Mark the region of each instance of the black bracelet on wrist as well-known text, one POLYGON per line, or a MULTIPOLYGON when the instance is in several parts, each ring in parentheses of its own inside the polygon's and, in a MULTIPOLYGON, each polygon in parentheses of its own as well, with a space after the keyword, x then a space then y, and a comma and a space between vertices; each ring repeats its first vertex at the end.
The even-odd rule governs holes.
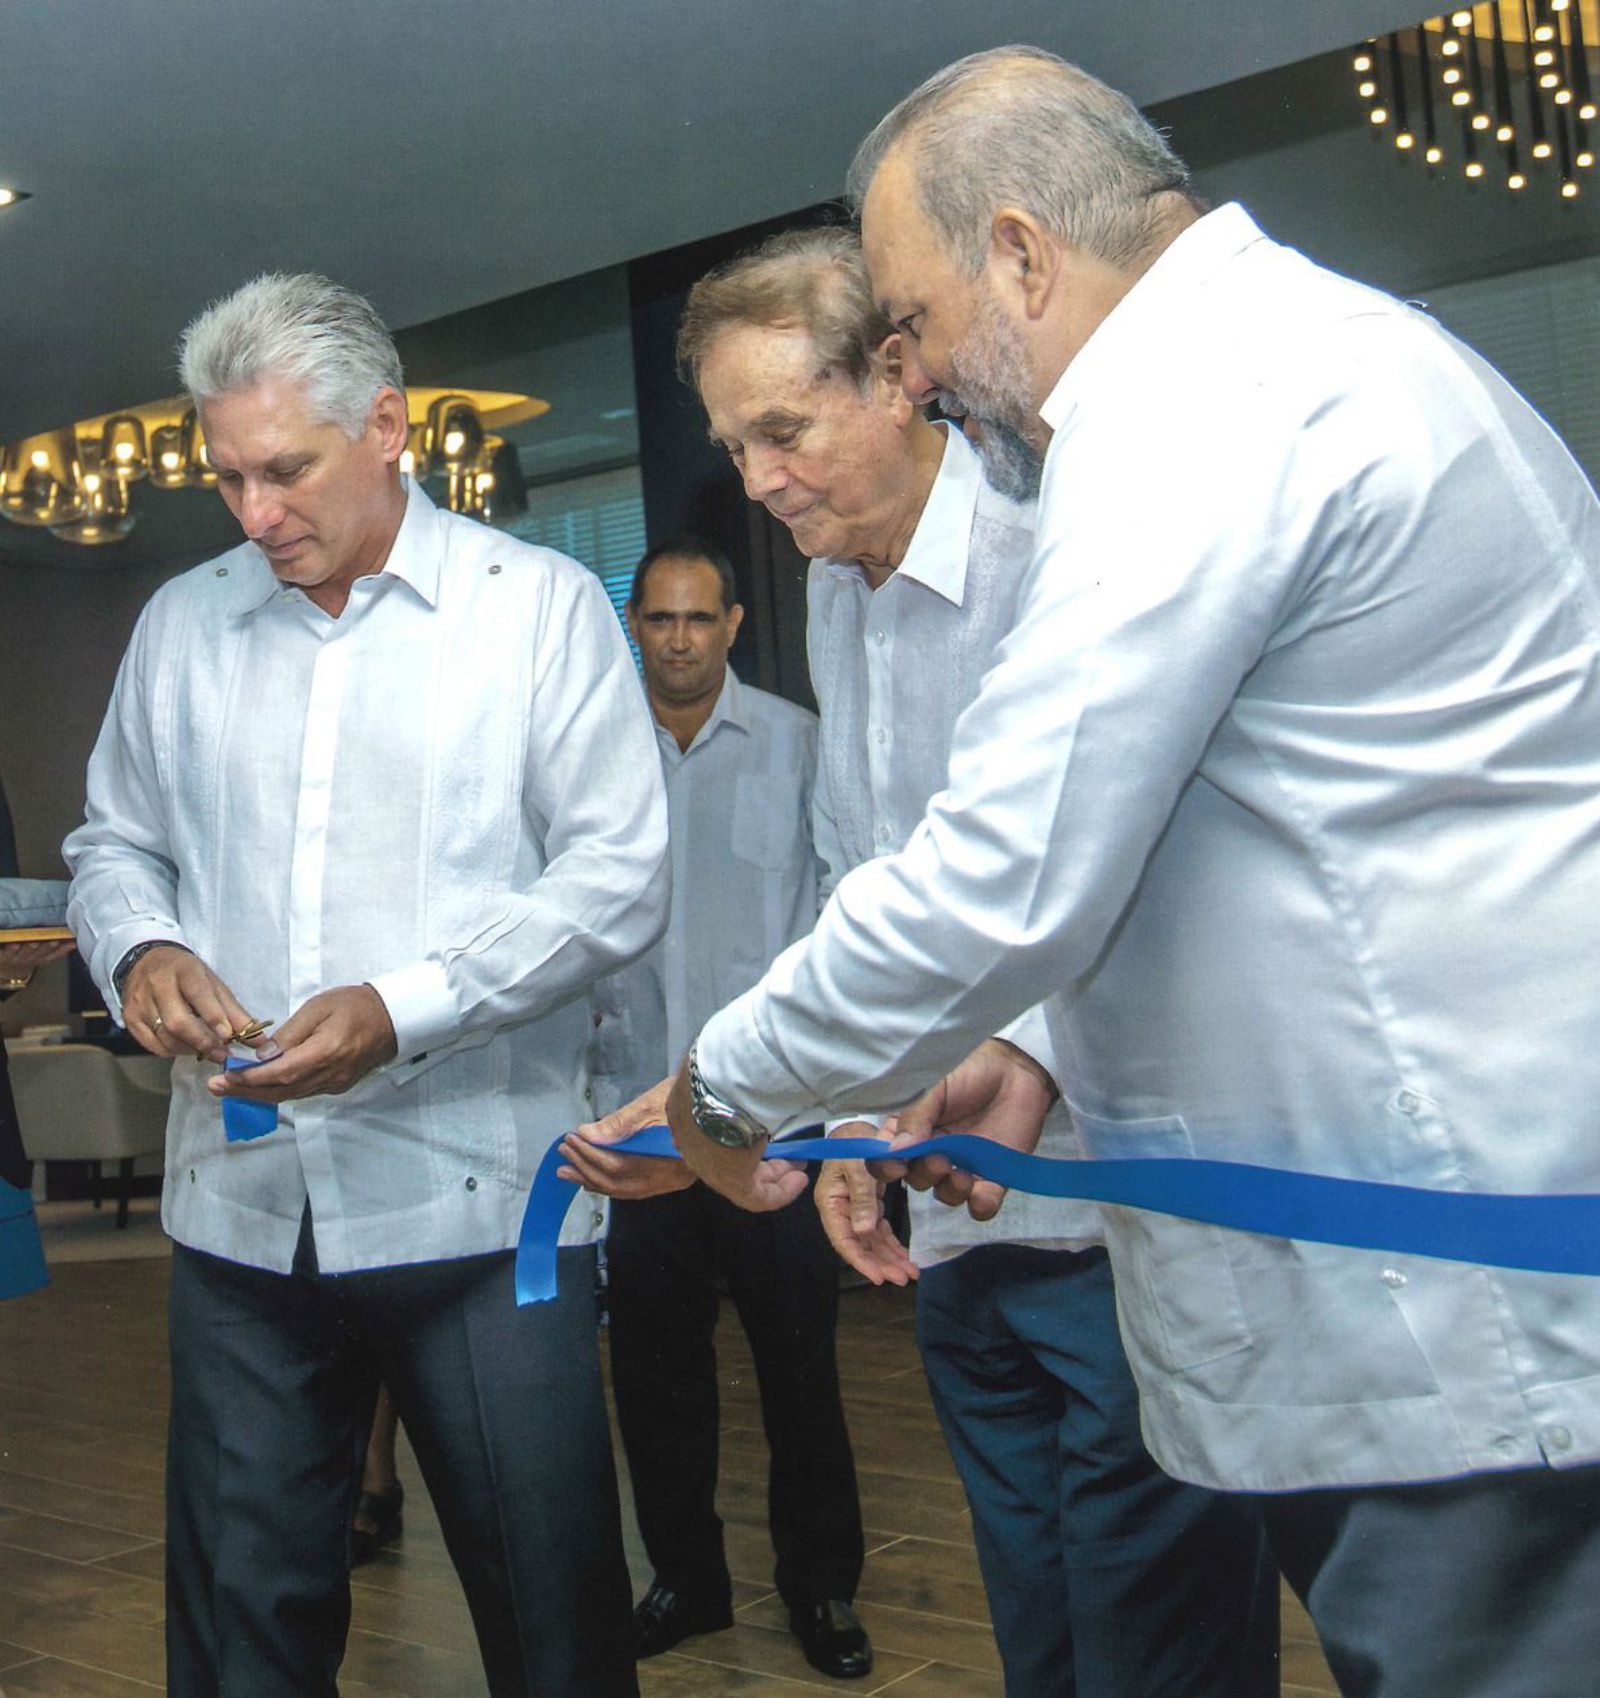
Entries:
POLYGON ((112 973, 113 988, 118 998, 122 998, 126 980, 134 965, 146 954, 158 948, 176 948, 188 953, 193 953, 186 946, 172 939, 156 939, 143 942, 130 948, 118 962, 112 973))

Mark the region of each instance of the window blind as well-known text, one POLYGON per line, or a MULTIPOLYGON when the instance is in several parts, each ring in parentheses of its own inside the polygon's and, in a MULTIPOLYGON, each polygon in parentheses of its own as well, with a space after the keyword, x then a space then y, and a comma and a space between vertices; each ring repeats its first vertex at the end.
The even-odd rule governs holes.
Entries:
POLYGON ((646 547, 641 477, 636 465, 529 487, 527 512, 511 517, 502 528, 523 540, 562 551, 599 575, 626 634, 624 610, 637 564, 646 547))

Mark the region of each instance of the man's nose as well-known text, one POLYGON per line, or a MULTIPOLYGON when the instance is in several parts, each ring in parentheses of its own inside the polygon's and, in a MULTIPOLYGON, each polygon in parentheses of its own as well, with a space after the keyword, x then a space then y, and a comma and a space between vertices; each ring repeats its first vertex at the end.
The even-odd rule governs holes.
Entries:
POLYGON ((267 485, 246 483, 241 494, 239 518, 246 535, 253 540, 267 536, 281 521, 284 512, 283 503, 279 494, 267 485))
POLYGON ((916 345, 907 337, 901 337, 901 372, 903 393, 916 405, 925 405, 936 400, 941 392, 941 388, 929 375, 922 363, 916 345))
POLYGON ((784 457, 781 453, 770 448, 757 447, 746 450, 742 473, 746 493, 753 501, 763 501, 786 486, 788 478, 784 457))

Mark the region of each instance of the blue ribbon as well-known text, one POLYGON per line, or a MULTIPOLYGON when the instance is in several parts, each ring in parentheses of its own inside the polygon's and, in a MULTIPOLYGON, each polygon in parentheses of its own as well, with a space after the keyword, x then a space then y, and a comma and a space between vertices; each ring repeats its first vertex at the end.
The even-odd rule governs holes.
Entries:
MULTIPOLYGON (((1021 1192, 1138 1208, 1252 1234, 1554 1274, 1600 1275, 1600 1194, 1516 1195, 1444 1191, 1309 1174, 1247 1164, 1186 1158, 1078 1160, 1024 1154, 977 1135, 950 1133, 892 1151, 885 1141, 861 1138, 806 1138, 768 1144, 763 1158, 796 1161, 851 1159, 900 1161, 942 1154, 957 1168, 1021 1192)), ((556 1246, 561 1224, 578 1186, 556 1176, 563 1159, 557 1143, 544 1155, 528 1200, 517 1249, 516 1288, 519 1306, 556 1296, 556 1246)), ((651 1126, 608 1148, 662 1159, 680 1159, 666 1126, 651 1126)))
POLYGON ((48 1278, 30 1194, 0 1179, 0 1300, 20 1296, 46 1285, 48 1278))
MULTIPOLYGON (((277 1130, 279 1117, 277 1105, 245 1098, 227 1096, 222 1098, 222 1116, 226 1141, 230 1143, 252 1140, 277 1130)), ((229 1056, 223 1064, 226 1072, 245 1071, 265 1063, 258 1059, 229 1056)))

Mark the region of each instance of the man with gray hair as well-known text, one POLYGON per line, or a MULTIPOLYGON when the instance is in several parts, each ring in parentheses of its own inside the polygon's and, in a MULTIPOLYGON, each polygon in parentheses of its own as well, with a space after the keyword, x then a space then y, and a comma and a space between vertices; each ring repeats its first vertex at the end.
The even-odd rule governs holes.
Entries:
POLYGON ((386 1383, 415 1449, 470 1605, 491 1693, 635 1694, 626 1567, 596 1352, 593 1248, 605 1217, 582 1199, 564 1230, 559 1300, 518 1310, 510 1254, 532 1172, 551 1139, 584 1115, 587 985, 647 949, 666 917, 665 814, 658 763, 624 640, 597 578, 574 562, 439 510, 398 471, 408 420, 394 343, 367 301, 316 276, 263 276, 208 309, 185 331, 181 360, 223 496, 248 540, 160 589, 135 630, 89 770, 87 821, 68 839, 72 924, 112 1011, 149 1051, 175 1058, 163 1219, 175 1241, 171 1301, 172 1400, 168 1488, 168 1685, 180 1695, 333 1695, 349 1621, 347 1532, 377 1384, 386 1383), (223 1121, 243 1107, 276 1129, 232 1142, 223 1121))
MULTIPOLYGON (((917 1338, 935 1408, 964 1485, 1009 1698, 1262 1698, 1277 1691, 1277 1580, 1254 1519, 1229 1498, 1175 1482, 1156 1466, 1140 1438, 1138 1400, 1120 1338, 1100 1216, 1094 1206, 1016 1197, 998 1219, 980 1222, 914 1196, 910 1257, 883 1220, 879 1188, 860 1163, 827 1163, 814 1193, 828 1233, 843 1258, 873 1282, 917 1280, 917 1338)), ((775 513, 809 556, 807 647, 821 721, 814 817, 826 895, 855 867, 901 847, 942 785, 955 726, 1009 628, 1034 543, 1034 507, 986 488, 976 455, 958 429, 926 419, 901 391, 897 339, 875 305, 855 233, 827 228, 785 233, 701 279, 690 293, 679 332, 679 356, 751 497, 775 513)), ((589 1151, 572 1139, 573 1171, 604 1191, 622 1182, 671 1184, 670 1163, 589 1151)), ((1072 1154, 1071 1127, 1061 1112, 1047 1134, 1051 1153, 1072 1154)), ((1008 1036, 1040 1047, 1037 1019, 1008 1036)), ((872 1136, 873 1129, 846 1118, 836 1132, 872 1136)))
MULTIPOLYGON (((909 97, 867 141, 853 173, 873 291, 900 332, 908 396, 949 394, 1042 460, 1039 532, 1012 628, 955 734, 946 786, 898 855, 878 857, 844 880, 810 938, 699 1034, 668 1104, 677 1143, 702 1177, 755 1208, 783 1199, 794 1179, 756 1160, 762 1140, 834 1103, 912 1104, 901 1131, 973 1130, 1028 1149, 1059 1090, 1092 1156, 1194 1157, 1466 1193, 1600 1192, 1600 1009, 1592 992, 1600 939, 1600 504, 1569 453, 1505 381, 1418 311, 1331 274, 1266 238, 1238 205, 1205 212, 1166 145, 1125 98, 1046 53, 1007 48, 951 66, 909 97), (1047 996, 1054 1077, 982 1037, 1047 996)), ((1592 1692, 1600 1647, 1600 1307, 1584 1280, 1219 1230, 1131 1209, 1106 1211, 1121 1317, 1154 1455, 1180 1478, 1250 1492, 1347 1694, 1479 1698, 1592 1692)), ((989 1213, 996 1189, 930 1165, 914 1177, 989 1213)))

